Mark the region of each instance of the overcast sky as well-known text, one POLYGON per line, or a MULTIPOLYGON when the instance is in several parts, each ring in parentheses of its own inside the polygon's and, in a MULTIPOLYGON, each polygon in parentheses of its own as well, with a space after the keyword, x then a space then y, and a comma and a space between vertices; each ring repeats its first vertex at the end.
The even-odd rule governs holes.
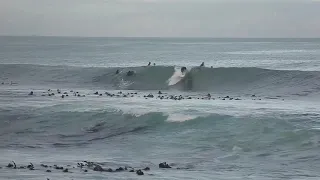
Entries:
POLYGON ((51 36, 85 36, 122 37, 126 36, 135 37, 231 37, 320 37, 320 1, 314 0, 199 0, 0 0, 0 35, 28 35, 51 36))

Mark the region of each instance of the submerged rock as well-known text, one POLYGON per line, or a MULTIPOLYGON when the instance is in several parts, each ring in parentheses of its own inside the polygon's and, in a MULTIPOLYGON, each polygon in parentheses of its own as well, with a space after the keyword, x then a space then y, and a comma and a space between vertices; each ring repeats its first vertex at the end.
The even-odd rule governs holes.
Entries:
POLYGON ((144 174, 140 169, 138 170, 137 170, 136 174, 139 175, 144 175, 144 174))
POLYGON ((94 171, 103 171, 103 169, 100 165, 96 165, 93 170, 94 171))
POLYGON ((159 168, 172 168, 165 162, 159 164, 159 168))

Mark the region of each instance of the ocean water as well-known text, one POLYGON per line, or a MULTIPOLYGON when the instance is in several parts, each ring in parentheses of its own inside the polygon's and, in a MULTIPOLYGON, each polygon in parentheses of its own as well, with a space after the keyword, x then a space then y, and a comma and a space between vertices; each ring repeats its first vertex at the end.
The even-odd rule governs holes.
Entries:
POLYGON ((0 168, 0 179, 112 179, 239 179, 275 180, 280 179, 320 179, 320 92, 320 39, 239 39, 153 38, 88 38, 54 37, 0 37, 0 168), (96 172, 89 168, 87 173, 77 167, 77 162, 90 161, 100 165, 104 168, 132 167, 136 169, 150 168, 143 177, 131 172, 96 172), (172 86, 168 86, 168 80, 184 66, 188 68, 188 76, 172 86), (54 169, 49 173, 39 164, 57 165, 69 168, 70 174, 54 169), (5 168, 12 160, 19 166, 33 163, 36 170, 5 168), (172 169, 159 169, 158 164, 164 161, 171 165, 172 169), (135 71, 134 76, 127 76, 127 71, 135 71), (205 67, 197 67, 205 61, 205 67), (105 92, 116 95, 109 97, 105 92), (82 97, 74 96, 75 91, 82 97), (60 95, 56 89, 62 90, 60 95), (153 94, 153 98, 145 96, 153 94), (150 61, 152 65, 146 66, 150 61), (28 95, 32 90, 34 94, 28 95))

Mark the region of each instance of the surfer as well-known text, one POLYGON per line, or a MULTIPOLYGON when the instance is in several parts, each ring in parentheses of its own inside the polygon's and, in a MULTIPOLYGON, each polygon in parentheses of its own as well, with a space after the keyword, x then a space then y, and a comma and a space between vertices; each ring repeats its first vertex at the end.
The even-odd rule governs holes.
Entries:
POLYGON ((181 67, 181 72, 183 73, 188 69, 186 67, 181 67))
POLYGON ((204 62, 202 62, 200 66, 200 67, 204 67, 204 62))
POLYGON ((149 62, 148 65, 149 67, 151 64, 151 62, 149 62))
POLYGON ((119 74, 119 68, 116 72, 116 74, 119 74))

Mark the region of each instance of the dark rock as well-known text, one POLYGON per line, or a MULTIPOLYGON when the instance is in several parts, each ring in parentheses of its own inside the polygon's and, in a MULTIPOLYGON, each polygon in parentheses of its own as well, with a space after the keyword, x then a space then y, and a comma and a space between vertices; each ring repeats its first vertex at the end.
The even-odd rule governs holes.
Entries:
POLYGON ((61 167, 60 167, 56 165, 54 165, 54 168, 58 170, 63 170, 65 168, 61 167))
POLYGON ((150 94, 145 97, 151 98, 155 97, 151 94, 150 94))
POLYGON ((114 171, 110 168, 109 168, 105 171, 108 172, 112 172, 114 171))
POLYGON ((17 167, 14 161, 12 161, 14 166, 13 168, 16 169, 17 167))
POLYGON ((32 91, 27 95, 34 95, 34 92, 32 91))
POLYGON ((62 171, 64 172, 69 172, 68 169, 69 168, 67 168, 62 171))
POLYGON ((102 96, 102 94, 99 94, 99 96, 102 96))
POLYGON ((32 169, 34 168, 33 164, 31 163, 26 167, 31 170, 32 169))
POLYGON ((159 164, 159 168, 172 168, 165 162, 159 164))
POLYGON ((19 169, 25 169, 27 167, 24 166, 20 166, 19 169))
POLYGON ((140 169, 135 173, 138 175, 144 175, 144 174, 140 169))
POLYGON ((98 91, 94 93, 96 95, 100 94, 98 92, 98 91))
POLYGON ((84 172, 88 172, 89 171, 85 169, 84 172))
POLYGON ((256 95, 252 95, 251 97, 256 97, 256 95))
POLYGON ((121 167, 120 166, 117 170, 116 168, 116 171, 123 171, 125 170, 121 167))
POLYGON ((93 170, 96 171, 103 171, 103 168, 101 166, 97 165, 96 165, 93 170))
POLYGON ((147 167, 142 170, 148 171, 151 169, 148 167, 147 167))
POLYGON ((53 172, 50 170, 46 170, 46 172, 53 172))
POLYGON ((66 96, 64 95, 60 96, 63 98, 66 96))
POLYGON ((134 169, 132 169, 128 172, 134 172, 134 169))

